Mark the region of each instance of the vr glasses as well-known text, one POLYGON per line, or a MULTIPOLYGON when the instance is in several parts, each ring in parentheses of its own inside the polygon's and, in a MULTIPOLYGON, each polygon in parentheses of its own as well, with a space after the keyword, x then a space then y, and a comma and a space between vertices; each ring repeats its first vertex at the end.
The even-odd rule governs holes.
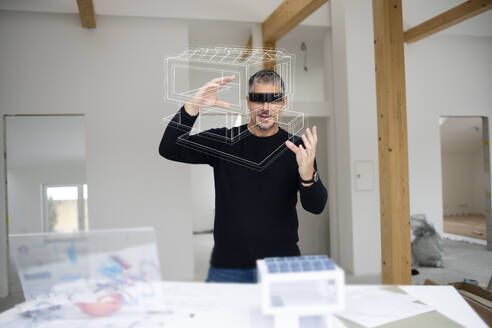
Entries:
POLYGON ((284 93, 249 93, 249 99, 251 102, 266 103, 264 102, 270 103, 275 102, 279 102, 283 101, 284 97, 284 93))

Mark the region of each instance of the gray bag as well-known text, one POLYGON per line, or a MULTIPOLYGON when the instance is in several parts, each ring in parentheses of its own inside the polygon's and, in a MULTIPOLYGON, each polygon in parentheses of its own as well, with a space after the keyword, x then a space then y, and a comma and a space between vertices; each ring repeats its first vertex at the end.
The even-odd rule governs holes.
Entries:
POLYGON ((428 223, 424 214, 417 214, 410 217, 412 231, 415 237, 411 244, 413 265, 425 267, 443 267, 442 258, 443 253, 444 253, 442 245, 442 239, 438 234, 432 224, 428 223))

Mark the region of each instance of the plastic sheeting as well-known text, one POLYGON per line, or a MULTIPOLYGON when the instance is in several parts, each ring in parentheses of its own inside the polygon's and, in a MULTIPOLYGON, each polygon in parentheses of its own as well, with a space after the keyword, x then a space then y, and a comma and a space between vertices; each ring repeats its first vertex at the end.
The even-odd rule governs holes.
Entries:
POLYGON ((443 267, 442 256, 443 254, 442 239, 436 231, 433 225, 428 222, 424 214, 417 214, 412 216, 411 217, 411 228, 414 238, 411 244, 413 264, 424 267, 443 267))

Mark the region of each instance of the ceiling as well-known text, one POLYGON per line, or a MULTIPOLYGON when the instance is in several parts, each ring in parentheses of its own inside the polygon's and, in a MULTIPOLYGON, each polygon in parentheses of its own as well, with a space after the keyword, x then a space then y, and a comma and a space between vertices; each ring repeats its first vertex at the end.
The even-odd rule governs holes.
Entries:
POLYGON ((482 128, 482 118, 478 117, 462 117, 456 118, 454 117, 445 119, 441 126, 441 151, 442 155, 471 155, 481 150, 483 145, 482 128))
POLYGON ((26 167, 55 165, 64 162, 76 162, 85 161, 85 129, 83 116, 7 116, 6 124, 7 160, 7 167, 26 167))
MULTIPOLYGON (((154 0, 94 0, 96 14, 103 15, 149 17, 179 18, 253 22, 262 22, 281 4, 282 0, 187 0, 172 1, 154 0)), ((67 13, 79 13, 75 0, 0 0, 0 9, 28 11, 67 13)), ((312 25, 329 26, 329 18, 328 4, 324 4, 301 24, 312 25)))
MULTIPOLYGON (((262 22, 281 4, 282 0, 183 0, 176 1, 149 0, 94 0, 97 15, 131 16, 142 17, 157 17, 230 21, 251 22, 262 22)), ((402 0, 404 25, 405 30, 458 5, 465 0, 402 0)), ((9 10, 62 13, 78 13, 76 0, 0 0, 0 9, 9 10)), ((488 11, 447 29, 439 33, 462 35, 483 36, 492 37, 492 11, 488 11)), ((300 25, 320 26, 329 27, 330 21, 328 3, 326 3, 304 21, 300 25)))

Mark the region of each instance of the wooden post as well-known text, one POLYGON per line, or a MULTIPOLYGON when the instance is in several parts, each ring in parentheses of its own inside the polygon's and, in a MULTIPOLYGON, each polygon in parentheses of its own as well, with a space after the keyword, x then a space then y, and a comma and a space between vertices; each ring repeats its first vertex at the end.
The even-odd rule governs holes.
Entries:
POLYGON ((409 188, 407 128, 403 29, 401 0, 373 0, 374 39, 375 55, 378 129, 381 229, 382 275, 382 284, 411 284, 411 255, 410 232, 409 188))

